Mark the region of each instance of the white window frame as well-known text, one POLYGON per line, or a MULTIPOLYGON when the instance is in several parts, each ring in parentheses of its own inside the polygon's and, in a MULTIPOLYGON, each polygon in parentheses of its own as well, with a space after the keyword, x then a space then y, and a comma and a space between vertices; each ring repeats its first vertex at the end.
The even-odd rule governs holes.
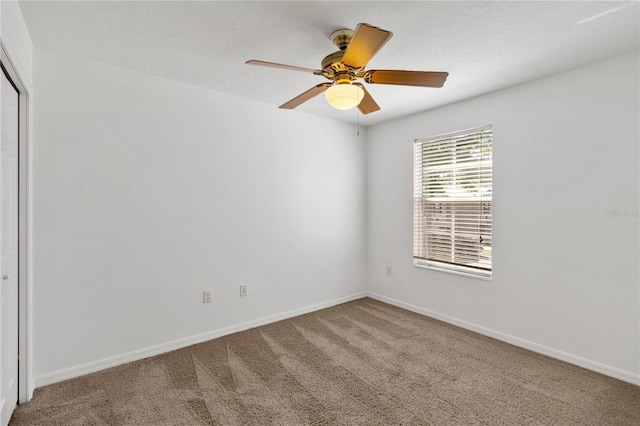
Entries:
POLYGON ((488 280, 492 280, 492 195, 493 167, 492 156, 493 140, 492 125, 414 140, 414 159, 413 262, 414 266, 473 277, 488 280), (460 175, 465 179, 464 185, 459 182, 460 175))

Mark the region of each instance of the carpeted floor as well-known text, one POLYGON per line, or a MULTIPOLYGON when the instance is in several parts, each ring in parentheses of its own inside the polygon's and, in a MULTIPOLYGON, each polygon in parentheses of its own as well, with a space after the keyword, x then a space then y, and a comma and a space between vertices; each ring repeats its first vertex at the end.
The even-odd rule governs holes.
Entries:
POLYGON ((9 425, 312 425, 466 425, 471 424, 640 425, 640 387, 626 383, 367 298, 224 337, 168 353, 37 389, 32 401, 17 408, 9 425))

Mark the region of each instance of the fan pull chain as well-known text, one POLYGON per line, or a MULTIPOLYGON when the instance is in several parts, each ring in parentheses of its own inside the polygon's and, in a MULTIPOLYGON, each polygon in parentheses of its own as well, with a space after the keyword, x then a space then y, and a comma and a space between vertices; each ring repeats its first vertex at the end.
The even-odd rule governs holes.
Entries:
POLYGON ((360 112, 358 108, 356 108, 357 120, 357 136, 361 135, 360 134, 360 123, 359 125, 360 112))

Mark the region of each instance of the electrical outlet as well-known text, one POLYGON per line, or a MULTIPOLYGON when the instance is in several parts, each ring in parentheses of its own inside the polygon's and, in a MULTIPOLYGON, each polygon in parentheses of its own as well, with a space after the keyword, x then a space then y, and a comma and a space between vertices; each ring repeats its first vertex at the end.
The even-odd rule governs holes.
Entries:
POLYGON ((240 296, 243 297, 247 296, 247 285, 240 285, 240 296))
POLYGON ((203 303, 211 303, 211 291, 203 291, 203 303))

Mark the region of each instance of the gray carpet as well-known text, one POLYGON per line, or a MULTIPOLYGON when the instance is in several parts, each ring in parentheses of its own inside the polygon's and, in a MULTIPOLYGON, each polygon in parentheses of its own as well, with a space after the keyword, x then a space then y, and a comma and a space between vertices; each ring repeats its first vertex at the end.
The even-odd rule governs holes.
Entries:
POLYGON ((10 425, 384 425, 548 424, 640 425, 640 387, 629 384, 367 298, 194 345, 186 348, 37 389, 32 401, 17 408, 10 425))

